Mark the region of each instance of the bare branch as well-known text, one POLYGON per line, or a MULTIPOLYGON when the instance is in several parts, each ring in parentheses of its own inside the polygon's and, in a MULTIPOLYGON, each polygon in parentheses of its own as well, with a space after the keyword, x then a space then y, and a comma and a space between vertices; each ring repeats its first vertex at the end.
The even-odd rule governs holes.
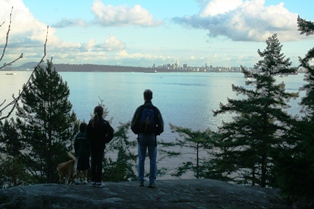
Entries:
MULTIPOLYGON (((0 108, 6 101, 5 99, 0 105, 0 108)), ((0 113, 1 114, 1 111, 0 113)), ((0 115, 0 116, 1 116, 2 115, 0 115)))
MULTIPOLYGON (((23 95, 24 87, 21 92, 20 90, 18 97, 15 98, 13 94, 12 96, 13 100, 2 108, 0 110, 0 120, 2 120, 8 118, 11 114, 15 108, 18 104, 19 99, 20 100, 22 93, 23 95), (9 112, 6 116, 2 117, 2 113, 7 107, 12 106, 11 110, 9 112)), ((34 72, 38 69, 40 65, 43 61, 46 56, 46 48, 48 37, 48 32, 49 26, 47 26, 47 30, 45 42, 44 47, 44 54, 40 61, 34 69, 26 83, 24 84, 26 87, 29 83, 31 79, 34 72)), ((4 104, 5 100, 0 106, 0 107, 4 104)), ((23 54, 20 55, 23 56, 23 54)))
POLYGON ((10 20, 6 36, 6 39, 5 46, 4 46, 2 54, 0 58, 0 62, 3 58, 5 53, 5 51, 7 47, 9 35, 11 26, 11 21, 13 9, 13 7, 12 7, 10 15, 10 20))
POLYGON ((39 66, 43 61, 44 63, 44 59, 46 56, 46 47, 48 35, 49 26, 47 26, 47 30, 45 43, 44 46, 44 53, 42 58, 36 67, 36 70, 38 66, 39 68, 39 66))
POLYGON ((3 66, 0 67, 0 69, 1 69, 7 66, 11 66, 13 63, 22 58, 23 58, 23 53, 21 53, 21 55, 19 57, 12 61, 8 63, 4 63, 3 66))
MULTIPOLYGON (((6 38, 5 46, 4 46, 2 54, 0 58, 0 62, 3 58, 8 44, 8 40, 11 26, 12 13, 13 11, 13 6, 12 6, 10 15, 10 19, 9 26, 7 31, 6 38)), ((0 70, 5 67, 8 66, 9 66, 18 60, 22 58, 23 58, 23 53, 21 53, 21 55, 19 57, 12 61, 8 63, 4 63, 3 66, 0 67, 0 70)), ((4 23, 5 22, 1 23, 4 24, 4 23)))

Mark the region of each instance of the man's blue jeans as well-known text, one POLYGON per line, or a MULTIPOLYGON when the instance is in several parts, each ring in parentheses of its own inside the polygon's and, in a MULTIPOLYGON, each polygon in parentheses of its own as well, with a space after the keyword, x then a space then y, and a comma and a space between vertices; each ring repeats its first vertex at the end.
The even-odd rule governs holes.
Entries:
POLYGON ((149 184, 155 184, 157 173, 156 156, 157 158, 157 150, 156 135, 154 134, 139 134, 138 145, 138 181, 143 183, 144 179, 144 175, 145 171, 144 167, 145 163, 146 152, 148 149, 148 153, 150 161, 150 169, 149 180, 149 184))

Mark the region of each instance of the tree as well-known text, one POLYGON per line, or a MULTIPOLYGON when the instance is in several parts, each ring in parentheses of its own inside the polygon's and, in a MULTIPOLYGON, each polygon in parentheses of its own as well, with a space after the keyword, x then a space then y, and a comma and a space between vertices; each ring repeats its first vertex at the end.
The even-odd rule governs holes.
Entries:
MULTIPOLYGON (((0 102, 0 125, 3 129, 1 132, 1 143, 0 151, 5 157, 0 157, 0 161, 1 173, 0 177, 2 186, 6 187, 9 186, 14 186, 26 183, 29 181, 29 173, 25 172, 25 167, 20 156, 20 152, 23 148, 22 144, 19 140, 19 134, 16 130, 16 123, 12 120, 7 121, 7 120, 13 112, 18 104, 21 98, 22 92, 18 92, 20 93, 16 96, 12 93, 12 100, 7 102, 7 100, 1 101, 0 102), (5 120, 4 125, 1 122, 3 120, 5 120), (8 113, 3 114, 5 110, 8 113)), ((13 11, 13 7, 12 7, 10 15, 8 27, 5 40, 4 45, 2 52, 0 56, 0 62, 3 61, 8 46, 10 33, 11 29, 11 20, 13 11)), ((18 57, 0 66, 0 70, 4 69, 5 67, 10 66, 18 60, 23 58, 23 52, 18 57)), ((47 29, 46 40, 44 46, 44 55, 39 63, 36 68, 42 63, 46 55, 46 48, 48 32, 48 26, 47 29)), ((5 20, 0 26, 1 27, 5 24, 5 20)), ((26 85, 29 83, 31 76, 26 83, 26 85)), ((32 74, 35 72, 33 70, 32 74)))
POLYGON ((3 146, 0 147, 0 153, 11 156, 19 156, 21 155, 21 151, 25 148, 21 140, 20 141, 20 137, 21 139, 19 131, 17 129, 15 121, 12 119, 8 120, 5 120, 3 124, 1 122, 0 127, 1 127, 0 131, 1 131, 0 137, 0 141, 3 146))
POLYGON ((123 181, 136 180, 136 175, 134 171, 134 166, 136 163, 137 156, 132 151, 136 145, 136 141, 128 141, 127 131, 129 130, 130 126, 130 122, 121 125, 118 128, 118 129, 115 133, 113 140, 107 145, 106 152, 105 150, 106 155, 104 163, 104 179, 111 181, 123 181), (108 156, 108 153, 111 151, 117 154, 113 157, 112 155, 108 156))
POLYGON ((25 144, 26 147, 24 151, 23 157, 28 172, 35 177, 38 182, 57 182, 57 174, 55 171, 57 164, 67 159, 67 146, 71 146, 71 142, 78 130, 78 124, 75 113, 71 111, 72 105, 68 99, 70 92, 66 82, 63 82, 62 78, 53 67, 52 61, 47 60, 46 70, 41 67, 35 68, 28 85, 24 85, 21 97, 22 107, 17 106, 17 126, 21 133, 21 139, 25 144))
MULTIPOLYGON (((208 176, 208 170, 211 169, 209 165, 211 160, 209 157, 212 152, 213 144, 214 133, 208 129, 204 131, 193 131, 188 128, 184 128, 176 126, 170 124, 171 130, 175 132, 179 133, 179 135, 184 137, 184 141, 177 140, 177 142, 173 143, 172 142, 172 146, 183 147, 188 150, 192 150, 190 154, 196 155, 194 159, 196 162, 191 161, 183 162, 182 165, 176 168, 176 172, 171 175, 179 177, 185 173, 189 171, 193 172, 194 177, 199 178, 208 178, 213 176, 208 176), (205 152, 210 152, 208 153, 205 152)), ((178 155, 172 152, 171 155, 178 155)))
MULTIPOLYGON (((300 62, 300 67, 306 69, 305 78, 306 84, 300 89, 305 91, 306 93, 305 97, 301 99, 302 117, 295 124, 293 129, 288 134, 287 138, 289 140, 285 148, 287 151, 278 156, 277 162, 278 166, 276 170, 276 175, 280 177, 278 180, 278 185, 282 193, 291 203, 295 203, 298 208, 314 208, 314 137, 314 91, 314 66, 310 64, 314 57, 314 47, 307 52, 304 58, 299 58, 300 62)), ((314 34, 314 22, 311 22, 298 17, 297 21, 298 25, 298 30, 301 31, 301 34, 312 35, 314 34)))
POLYGON ((22 142, 20 141, 20 137, 19 133, 16 128, 16 125, 13 119, 9 120, 5 120, 3 124, 0 120, 0 187, 6 187, 15 186, 19 185, 26 184, 30 181, 30 177, 25 170, 25 166, 22 162, 21 155, 21 151, 24 147, 22 142))
POLYGON ((221 138, 218 144, 221 150, 216 156, 216 162, 220 172, 232 181, 240 183, 248 183, 265 187, 273 183, 271 172, 273 167, 273 156, 276 155, 278 146, 284 142, 283 135, 289 129, 292 118, 283 110, 289 107, 288 103, 289 99, 297 97, 297 94, 285 92, 285 87, 284 83, 276 83, 275 76, 280 75, 295 73, 296 69, 290 67, 292 62, 281 53, 282 46, 275 34, 270 37, 266 40, 267 48, 263 51, 258 50, 258 54, 262 59, 254 66, 255 72, 250 72, 241 67, 245 76, 252 76, 253 80, 248 83, 253 85, 249 87, 237 86, 232 85, 233 91, 243 95, 245 99, 228 99, 228 104, 224 105, 220 103, 220 110, 214 111, 214 115, 230 113, 234 114, 233 121, 224 123, 222 127, 218 127, 221 138))

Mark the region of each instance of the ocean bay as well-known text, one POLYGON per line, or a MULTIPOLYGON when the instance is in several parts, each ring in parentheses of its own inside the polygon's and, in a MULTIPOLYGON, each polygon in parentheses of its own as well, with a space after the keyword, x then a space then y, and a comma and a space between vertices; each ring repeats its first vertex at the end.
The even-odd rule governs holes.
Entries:
MULTIPOLYGON (((161 110, 165 124, 165 131, 157 139, 172 143, 179 135, 171 132, 169 124, 180 126, 194 130, 204 130, 208 128, 215 131, 223 122, 233 119, 230 115, 220 115, 217 117, 213 117, 213 110, 219 109, 219 103, 226 104, 228 98, 240 98, 232 90, 232 84, 239 86, 244 86, 246 80, 241 73, 130 73, 120 72, 116 73, 104 72, 59 72, 63 79, 67 84, 70 90, 70 94, 69 99, 73 106, 73 110, 76 114, 78 119, 86 122, 90 119, 94 108, 102 100, 109 113, 107 116, 115 130, 122 123, 130 121, 136 108, 143 103, 143 91, 148 88, 153 91, 153 103, 161 110)), ((0 71, 1 87, 0 102, 6 100, 5 104, 12 100, 12 93, 16 97, 24 84, 29 78, 31 71, 17 71, 12 75, 6 75, 6 72, 0 71)), ((182 149, 175 147, 173 151, 180 151, 183 156, 176 158, 163 160, 157 163, 159 168, 163 167, 169 169, 166 175, 161 178, 166 179, 171 179, 170 173, 183 162, 190 161, 195 158, 192 150, 182 149)), ((290 92, 297 92, 304 83, 303 79, 304 74, 286 76, 285 78, 277 77, 278 82, 284 81, 286 85, 286 90, 290 92)), ((300 108, 298 104, 300 98, 290 101, 291 108, 287 111, 293 115, 299 113, 300 108)), ((135 140, 136 136, 129 130, 129 140, 135 140)), ((183 176, 183 178, 193 178, 193 174, 190 173, 183 176)), ((106 153, 106 155, 115 158, 116 153, 106 153)), ((146 165, 147 167, 149 162, 147 159, 146 165)), ((2 116, 6 115, 5 111, 2 116)), ((207 156, 206 152, 202 153, 207 156)), ((299 95, 304 95, 304 92, 299 95)))
MULTIPOLYGON (((245 86, 245 79, 242 73, 144 73, 119 72, 117 73, 103 72, 59 72, 63 79, 67 84, 70 90, 70 94, 69 99, 73 106, 73 110, 76 114, 78 119, 82 121, 89 121, 94 107, 102 100, 109 113, 106 119, 111 119, 112 126, 116 129, 120 123, 125 123, 130 121, 136 108, 143 103, 143 91, 150 88, 153 92, 153 104, 159 108, 163 116, 165 124, 165 132, 158 138, 168 141, 173 141, 177 135, 170 131, 169 123, 178 126, 189 128, 193 130, 204 130, 208 128, 215 131, 221 125, 222 121, 227 121, 232 118, 228 115, 222 115, 214 118, 212 111, 218 109, 220 103, 226 103, 228 98, 238 98, 236 94, 232 90, 231 85, 241 86, 245 86)), ((12 100, 12 94, 17 96, 23 85, 29 78, 31 71, 16 71, 14 75, 6 75, 5 71, 0 72, 1 86, 0 101, 8 100, 7 102, 12 100)), ((304 82, 303 80, 304 74, 298 74, 277 79, 284 81, 286 85, 286 90, 290 92, 297 92, 304 82)), ((291 107, 288 111, 292 114, 297 114, 299 111, 298 103, 299 99, 290 101, 291 107)), ((135 137, 130 131, 130 137, 135 137)))

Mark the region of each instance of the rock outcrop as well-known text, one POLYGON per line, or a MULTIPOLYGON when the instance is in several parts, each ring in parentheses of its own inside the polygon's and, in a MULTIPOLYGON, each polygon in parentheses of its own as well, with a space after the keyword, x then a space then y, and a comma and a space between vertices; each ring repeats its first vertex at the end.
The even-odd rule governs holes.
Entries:
POLYGON ((272 189, 230 184, 219 181, 206 179, 200 180, 167 180, 157 181, 157 188, 139 187, 137 182, 121 182, 115 183, 111 182, 107 182, 105 187, 101 188, 96 188, 89 185, 76 185, 48 184, 42 184, 27 186, 12 187, 5 189, 0 189, 0 208, 5 209, 59 209, 63 208, 70 209, 100 209, 105 208, 116 209, 120 208, 127 209, 152 209, 157 208, 168 209, 217 209, 289 209, 290 207, 283 205, 276 190, 272 189))

